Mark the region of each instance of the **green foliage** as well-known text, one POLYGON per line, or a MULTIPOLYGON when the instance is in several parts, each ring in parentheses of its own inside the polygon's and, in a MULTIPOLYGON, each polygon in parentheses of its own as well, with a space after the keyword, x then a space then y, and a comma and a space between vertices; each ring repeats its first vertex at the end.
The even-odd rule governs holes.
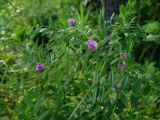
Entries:
MULTIPOLYGON (((159 118, 159 106, 160 102, 159 99, 160 73, 159 68, 156 68, 153 63, 147 62, 141 64, 134 61, 134 49, 137 44, 144 40, 148 39, 147 33, 157 37, 156 41, 159 42, 159 21, 149 22, 142 26, 138 23, 136 18, 137 12, 135 9, 135 3, 130 0, 126 6, 120 6, 120 15, 116 17, 114 21, 110 21, 111 25, 109 30, 113 32, 108 36, 106 36, 106 27, 104 21, 103 9, 93 12, 89 11, 91 9, 79 1, 71 0, 60 1, 42 0, 14 0, 10 1, 0 0, 1 6, 8 6, 0 8, 0 23, 0 97, 0 119, 27 120, 102 120, 134 119, 137 120, 143 119, 150 120, 159 118), (98 48, 93 50, 87 49, 87 40, 91 38, 98 42, 98 48), (45 70, 40 72, 35 70, 37 62, 45 65, 45 70), (77 21, 74 26, 67 25, 67 20, 72 17, 77 21), (122 53, 124 58, 125 68, 120 70, 118 66, 121 62, 122 53)), ((91 4, 90 0, 86 0, 86 2, 91 4)), ((96 5, 96 0, 92 6, 96 5)))

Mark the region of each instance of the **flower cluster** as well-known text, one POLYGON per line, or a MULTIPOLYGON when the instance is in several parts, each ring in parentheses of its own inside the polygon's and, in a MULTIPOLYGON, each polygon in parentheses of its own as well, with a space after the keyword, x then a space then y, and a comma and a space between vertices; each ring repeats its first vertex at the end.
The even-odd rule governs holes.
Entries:
POLYGON ((98 46, 97 42, 95 40, 89 39, 87 43, 88 48, 91 49, 96 49, 98 46))
POLYGON ((73 18, 69 18, 68 20, 68 24, 71 25, 75 25, 76 22, 75 21, 73 18))
POLYGON ((36 71, 44 71, 45 70, 45 66, 43 64, 39 63, 37 64, 36 65, 36 69, 35 67, 36 71))

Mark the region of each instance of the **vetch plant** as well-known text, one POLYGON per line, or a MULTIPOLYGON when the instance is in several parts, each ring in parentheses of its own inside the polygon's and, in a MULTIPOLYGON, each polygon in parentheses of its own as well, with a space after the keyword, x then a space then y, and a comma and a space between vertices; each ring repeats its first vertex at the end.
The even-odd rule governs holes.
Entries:
MULTIPOLYGON (((1 53, 0 60, 0 119, 8 119, 19 120, 23 119, 28 120, 32 119, 39 120, 46 120, 50 119, 57 120, 84 120, 97 120, 101 119, 105 120, 130 119, 145 119, 150 120, 159 118, 160 104, 159 97, 160 73, 159 69, 155 68, 152 63, 148 62, 144 65, 137 63, 134 59, 134 50, 141 39, 145 39, 141 31, 141 26, 137 25, 135 19, 131 20, 133 14, 125 6, 122 7, 120 16, 117 16, 108 28, 105 26, 103 10, 99 13, 86 8, 82 3, 79 10, 76 5, 72 14, 72 7, 67 6, 73 4, 72 0, 65 0, 64 4, 60 4, 61 8, 56 14, 56 18, 49 15, 50 17, 44 21, 43 16, 41 14, 32 13, 38 17, 33 19, 36 21, 29 20, 23 12, 24 11, 28 11, 28 9, 32 4, 24 0, 30 6, 26 7, 25 6, 23 11, 17 5, 16 10, 20 10, 20 14, 15 14, 15 10, 11 12, 11 19, 5 20, 9 25, 3 23, 1 32, 5 31, 5 34, 0 34, 1 41, 0 48, 1 53), (16 37, 10 37, 10 34, 16 34, 16 37), (67 17, 69 16, 76 16, 75 18, 67 17), (108 34, 103 34, 108 30, 108 34), (33 70, 29 70, 32 65, 33 70), (45 66, 49 64, 48 68, 45 66)), ((49 6, 52 2, 55 7, 54 2, 60 0, 48 1, 49 6)), ((0 14, 6 16, 7 10, 1 13, 0 14)), ((12 5, 19 4, 15 2, 22 0, 16 0, 12 5)), ((87 6, 88 4, 93 4, 93 2, 87 2, 87 6)), ((33 4, 34 9, 38 7, 33 4)), ((79 6, 78 1, 74 2, 79 6)), ((45 10, 44 15, 49 10, 45 10)), ((37 0, 32 0, 36 3, 37 0)), ((8 8, 7 5, 4 9, 8 8)), ((48 9, 45 3, 46 8, 48 9)))
POLYGON ((71 25, 75 25, 76 22, 74 18, 69 18, 68 20, 68 24, 71 25))
POLYGON ((118 68, 122 70, 125 68, 125 63, 123 62, 121 63, 119 63, 118 68))
POLYGON ((36 65, 36 71, 44 71, 45 70, 45 66, 43 64, 39 63, 36 65))
POLYGON ((89 49, 96 49, 98 47, 98 43, 94 40, 91 39, 87 41, 87 45, 89 49))

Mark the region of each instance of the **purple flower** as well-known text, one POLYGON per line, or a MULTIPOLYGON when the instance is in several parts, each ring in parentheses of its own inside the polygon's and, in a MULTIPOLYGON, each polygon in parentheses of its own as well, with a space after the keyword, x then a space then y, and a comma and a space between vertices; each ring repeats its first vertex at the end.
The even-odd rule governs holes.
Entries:
POLYGON ((98 46, 97 42, 93 40, 91 40, 91 39, 87 41, 87 45, 89 49, 96 49, 98 46))
POLYGON ((70 25, 74 25, 75 24, 75 20, 73 18, 69 18, 68 21, 69 26, 70 25))
POLYGON ((120 63, 118 66, 119 69, 123 70, 125 68, 125 64, 124 63, 120 63))
POLYGON ((36 71, 44 71, 45 70, 45 66, 42 64, 38 63, 36 66, 36 71))

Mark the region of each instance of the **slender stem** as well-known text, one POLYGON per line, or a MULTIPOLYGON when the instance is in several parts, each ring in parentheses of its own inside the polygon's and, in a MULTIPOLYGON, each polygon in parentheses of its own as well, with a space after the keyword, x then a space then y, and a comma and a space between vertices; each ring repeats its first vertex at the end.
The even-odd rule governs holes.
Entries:
POLYGON ((85 99, 92 89, 93 88, 95 84, 93 82, 93 84, 89 89, 85 95, 76 107, 73 111, 71 115, 69 116, 68 120, 72 120, 71 119, 79 107, 85 99))

